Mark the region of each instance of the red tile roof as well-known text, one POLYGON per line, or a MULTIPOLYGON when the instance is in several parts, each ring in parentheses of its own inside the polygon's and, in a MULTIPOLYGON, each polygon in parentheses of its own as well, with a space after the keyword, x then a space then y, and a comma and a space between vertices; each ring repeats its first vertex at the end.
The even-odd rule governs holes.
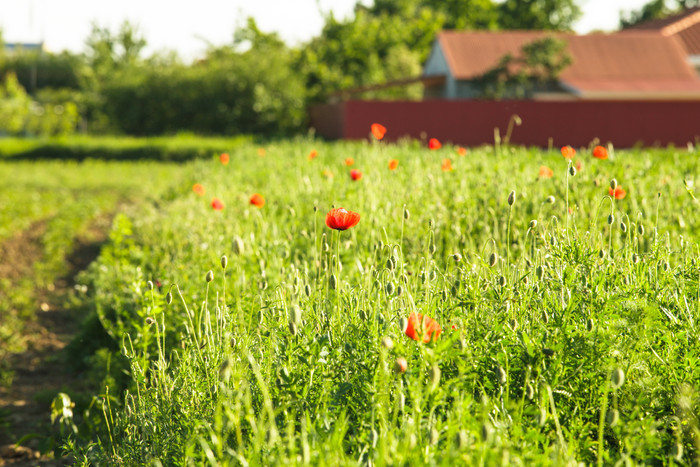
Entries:
POLYGON ((656 31, 666 36, 675 36, 680 40, 688 54, 693 55, 700 55, 700 7, 694 7, 673 15, 660 19, 647 21, 636 25, 619 33, 625 34, 632 32, 637 32, 641 30, 650 31, 656 31))
MULTIPOLYGON (((687 62, 684 51, 676 38, 663 36, 657 32, 631 32, 624 34, 595 34, 580 36, 569 34, 558 34, 554 36, 566 40, 573 63, 562 72, 560 81, 582 94, 600 92, 629 93, 700 93, 700 80, 687 62)), ((444 31, 437 37, 453 76, 460 80, 474 79, 494 67, 507 52, 517 57, 523 44, 548 36, 546 32, 516 31, 494 32, 478 31, 444 31)))

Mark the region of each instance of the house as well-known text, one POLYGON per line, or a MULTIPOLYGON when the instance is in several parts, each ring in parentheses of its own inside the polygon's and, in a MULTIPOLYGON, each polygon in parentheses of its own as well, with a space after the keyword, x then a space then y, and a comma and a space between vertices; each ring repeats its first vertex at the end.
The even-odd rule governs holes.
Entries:
POLYGON ((28 52, 47 52, 44 41, 36 43, 30 43, 8 42, 4 43, 5 52, 11 54, 15 53, 28 52))
POLYGON ((640 23, 628 29, 622 30, 618 34, 625 34, 636 33, 642 31, 653 31, 667 37, 675 37, 680 43, 686 54, 687 60, 700 74, 700 7, 694 7, 664 18, 640 23))
MULTIPOLYGON (((656 30, 639 30, 613 34, 591 34, 587 35, 553 34, 541 31, 443 31, 437 36, 423 70, 423 78, 445 78, 425 88, 425 98, 460 99, 472 99, 480 97, 479 78, 498 65, 500 60, 507 54, 517 57, 524 45, 551 36, 564 41, 572 63, 562 71, 554 87, 534 94, 533 99, 583 100, 700 100, 700 78, 687 59, 689 49, 673 34, 665 34, 656 30)), ((700 54, 700 39, 697 44, 700 54)))

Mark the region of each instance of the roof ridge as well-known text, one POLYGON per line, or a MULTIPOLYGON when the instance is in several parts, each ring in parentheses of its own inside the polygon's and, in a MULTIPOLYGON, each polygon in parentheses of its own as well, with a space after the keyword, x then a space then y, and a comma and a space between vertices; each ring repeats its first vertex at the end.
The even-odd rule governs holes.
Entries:
POLYGON ((679 20, 675 21, 664 27, 660 30, 662 34, 667 35, 673 35, 694 25, 700 23, 700 7, 695 7, 693 12, 689 14, 681 16, 679 20))

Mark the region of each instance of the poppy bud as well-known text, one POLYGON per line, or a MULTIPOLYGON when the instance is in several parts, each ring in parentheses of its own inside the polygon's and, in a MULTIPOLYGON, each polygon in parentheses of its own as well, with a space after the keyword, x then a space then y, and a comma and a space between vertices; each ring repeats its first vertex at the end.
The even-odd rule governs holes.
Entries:
POLYGON ((610 187, 614 192, 616 188, 617 188, 618 184, 617 180, 614 177, 610 182, 610 187))
POLYGON ((302 312, 301 308, 297 305, 292 306, 292 320, 295 324, 300 325, 302 321, 302 312))
POLYGON ((147 281, 147 286, 148 290, 152 290, 154 289, 154 285, 152 281, 148 280, 150 281, 147 281))
POLYGON ((618 410, 614 409, 612 409, 607 411, 606 416, 606 422, 612 427, 616 426, 618 424, 619 420, 619 414, 618 410))
POLYGON ((624 371, 619 368, 615 368, 611 373, 610 378, 613 388, 616 389, 620 388, 624 383, 625 377, 624 371))
POLYGON ((157 322, 151 317, 146 317, 145 322, 149 327, 157 322))
POLYGON ((169 305, 172 303, 172 293, 170 292, 168 292, 165 297, 166 304, 169 305))
POLYGON ((427 275, 426 275, 425 271, 422 271, 420 276, 421 282, 421 283, 425 284, 427 279, 427 275))
POLYGON ((546 408, 540 407, 540 411, 538 415, 538 424, 541 428, 545 425, 547 418, 547 413, 545 409, 546 408))
POLYGON ((536 272, 538 279, 541 281, 543 279, 544 273, 544 267, 541 265, 540 265, 536 268, 536 272))
POLYGON ((534 388, 529 382, 526 386, 526 395, 529 400, 532 400, 534 396, 534 388))
POLYGON ((405 220, 408 220, 410 217, 410 213, 408 209, 406 208, 404 208, 403 216, 405 220))
POLYGON ((460 262, 462 258, 461 254, 457 253, 456 252, 453 256, 454 261, 456 262, 460 262))
POLYGON ((385 286, 385 290, 387 294, 388 295, 392 295, 395 289, 393 282, 387 282, 385 286))
POLYGON ((435 281, 437 277, 437 274, 435 270, 434 269, 430 271, 429 277, 430 281, 435 281))
POLYGON ((496 370, 496 373, 497 379, 500 384, 505 384, 507 381, 507 375, 505 370, 500 366, 498 366, 496 370))
POLYGON ((209 270, 211 271, 208 271, 205 277, 206 282, 210 282, 213 281, 214 277, 213 271, 209 270))
POLYGON ((290 333, 292 336, 296 336, 297 334, 297 325, 292 321, 291 320, 288 324, 288 326, 290 333))
POLYGON ((640 262, 640 258, 639 255, 635 254, 632 255, 632 260, 634 264, 638 264, 640 262))
POLYGON ((489 258, 489 265, 492 267, 496 265, 497 260, 497 256, 495 252, 491 254, 489 258))
POLYGON ((396 260, 394 256, 392 255, 387 259, 386 266, 388 269, 393 270, 396 268, 396 260))
POLYGON ((514 190, 510 192, 510 193, 508 196, 507 201, 509 205, 510 206, 512 206, 514 204, 516 195, 514 190))
POLYGON ((429 246, 429 252, 431 255, 435 254, 436 250, 436 246, 435 246, 434 242, 431 242, 429 246))
POLYGON ((575 167, 573 165, 569 167, 569 173, 571 176, 575 176, 577 172, 575 167))
POLYGON ((612 225, 615 219, 613 214, 610 214, 607 219, 608 225, 612 225))
POLYGON ((606 254, 605 250, 601 249, 600 250, 598 255, 600 259, 604 259, 606 255, 606 254))
POLYGON ((401 317, 398 323, 401 332, 403 335, 408 327, 408 319, 405 317, 401 317))
POLYGON ((392 339, 388 336, 384 336, 381 341, 382 346, 388 350, 390 350, 393 348, 394 344, 392 339))
POLYGON ((544 310, 543 308, 542 313, 542 320, 546 325, 549 321, 549 316, 545 308, 544 310))
POLYGON ((398 357, 395 362, 394 366, 394 370, 397 374, 399 373, 403 373, 406 371, 408 362, 407 361, 404 357, 398 357))
POLYGON ((310 297, 311 292, 311 288, 309 284, 306 284, 304 288, 304 292, 307 297, 310 297))
POLYGON ((499 279, 499 284, 502 288, 503 287, 506 285, 506 278, 504 276, 500 276, 499 279))
POLYGON ((397 297, 400 297, 403 293, 403 288, 400 284, 396 289, 396 293, 397 297))
POLYGON ((555 197, 551 195, 547 197, 546 200, 547 203, 552 204, 555 202, 555 197))
POLYGON ((243 240, 239 237, 235 237, 233 240, 233 252, 237 255, 242 255, 244 252, 244 245, 243 240))
POLYGON ((535 229, 538 223, 536 219, 535 221, 534 219, 530 221, 529 226, 530 229, 533 230, 535 229))
POLYGON ((429 219, 428 224, 428 225, 431 230, 434 226, 434 221, 431 217, 431 219, 429 219))
POLYGON ((621 222, 620 225, 621 230, 624 234, 627 230, 627 225, 623 222, 621 222))
POLYGON ((586 327, 589 332, 593 331, 593 330, 595 326, 595 321, 591 318, 590 318, 587 320, 586 327))
POLYGON ((329 279, 329 287, 331 290, 335 290, 337 287, 337 278, 335 274, 331 274, 330 278, 329 279))
POLYGON ((639 224, 637 230, 639 235, 642 236, 644 235, 644 228, 642 224, 639 224))
POLYGON ((224 254, 221 258, 221 265, 222 269, 226 269, 228 261, 227 257, 224 254))
POLYGON ((485 421, 482 426, 481 431, 481 436, 483 441, 487 443, 491 441, 493 434, 493 429, 490 423, 491 422, 485 421))

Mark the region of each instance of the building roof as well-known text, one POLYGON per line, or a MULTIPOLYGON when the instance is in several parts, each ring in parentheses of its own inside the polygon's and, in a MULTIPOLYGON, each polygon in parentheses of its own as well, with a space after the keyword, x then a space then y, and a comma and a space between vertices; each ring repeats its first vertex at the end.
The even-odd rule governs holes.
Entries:
MULTIPOLYGON (((602 98, 606 93, 619 94, 657 94, 664 97, 670 97, 674 94, 700 94, 700 80, 693 69, 686 61, 686 55, 680 43, 674 38, 654 32, 639 31, 635 33, 617 34, 593 34, 580 36, 571 34, 557 34, 553 36, 567 41, 567 49, 572 58, 572 64, 565 69, 560 76, 560 83, 578 95, 599 94, 602 98)), ((510 31, 498 32, 476 31, 443 31, 438 36, 438 41, 453 77, 459 80, 470 80, 482 75, 497 65, 500 59, 507 53, 517 56, 522 46, 535 40, 547 37, 549 33, 537 31, 510 31)))
POLYGON ((681 41, 688 55, 700 55, 700 7, 694 7, 664 18, 642 22, 629 28, 619 32, 625 34, 632 32, 647 31, 656 31, 666 36, 675 36, 681 41))

